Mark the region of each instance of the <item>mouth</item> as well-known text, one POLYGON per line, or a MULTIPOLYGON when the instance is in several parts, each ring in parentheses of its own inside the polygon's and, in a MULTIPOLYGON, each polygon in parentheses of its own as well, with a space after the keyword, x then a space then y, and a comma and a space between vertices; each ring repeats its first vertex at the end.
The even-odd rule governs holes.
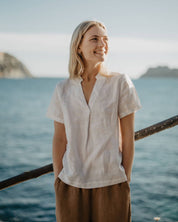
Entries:
POLYGON ((105 55, 106 53, 106 51, 104 50, 95 50, 94 53, 95 54, 101 55, 105 55))

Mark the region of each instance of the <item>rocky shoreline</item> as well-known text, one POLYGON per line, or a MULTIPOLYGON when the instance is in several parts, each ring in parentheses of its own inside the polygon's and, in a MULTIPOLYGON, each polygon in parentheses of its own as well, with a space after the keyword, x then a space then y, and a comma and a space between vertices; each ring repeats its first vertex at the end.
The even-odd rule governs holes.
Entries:
POLYGON ((0 78, 32 78, 33 76, 29 70, 28 70, 26 66, 15 57, 7 53, 1 52, 0 53, 0 78))
POLYGON ((139 78, 151 78, 149 77, 154 78, 170 78, 168 77, 174 78, 178 78, 178 69, 170 69, 169 67, 165 66, 159 66, 154 68, 150 68, 139 78))

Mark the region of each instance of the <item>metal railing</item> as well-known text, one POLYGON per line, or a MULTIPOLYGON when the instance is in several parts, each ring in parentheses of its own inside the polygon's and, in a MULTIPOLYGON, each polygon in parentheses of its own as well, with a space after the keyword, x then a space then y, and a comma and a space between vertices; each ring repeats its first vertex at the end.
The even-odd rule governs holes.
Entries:
MULTIPOLYGON (((52 162, 51 164, 26 172, 2 181, 0 183, 0 190, 10 187, 28 180, 36 178, 45 174, 53 172, 53 167, 52 162)), ((178 125, 178 115, 175 116, 155 124, 148 127, 135 132, 135 141, 139 140, 145 137, 150 136, 154 134, 164 130, 175 126, 178 125)))

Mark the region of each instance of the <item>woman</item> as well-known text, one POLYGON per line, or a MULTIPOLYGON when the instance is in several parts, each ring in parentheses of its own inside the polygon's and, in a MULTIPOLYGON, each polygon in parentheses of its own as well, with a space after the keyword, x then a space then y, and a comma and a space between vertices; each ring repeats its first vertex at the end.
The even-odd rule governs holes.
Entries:
POLYGON ((97 21, 85 21, 78 25, 73 34, 70 47, 70 55, 69 68, 70 78, 58 83, 54 92, 47 114, 48 117, 54 119, 53 156, 53 164, 55 179, 56 209, 56 217, 58 222, 117 222, 125 222, 131 220, 130 205, 130 190, 129 183, 131 178, 131 174, 134 152, 134 112, 141 107, 135 88, 128 76, 124 74, 114 73, 108 73, 104 66, 105 57, 108 52, 108 38, 106 29, 104 25, 97 21))

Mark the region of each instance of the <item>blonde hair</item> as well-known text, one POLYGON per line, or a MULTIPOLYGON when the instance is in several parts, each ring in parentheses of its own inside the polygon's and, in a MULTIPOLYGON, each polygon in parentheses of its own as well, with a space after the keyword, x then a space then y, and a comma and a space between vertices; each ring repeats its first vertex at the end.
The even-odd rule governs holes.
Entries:
MULTIPOLYGON (((85 69, 82 57, 78 52, 78 49, 81 42, 85 34, 91 27, 95 26, 99 26, 106 30, 106 29, 105 25, 100 22, 96 21, 84 21, 78 25, 74 31, 71 39, 70 48, 69 66, 68 66, 70 77, 71 78, 73 78, 81 76, 85 69)), ((103 65, 103 62, 101 65, 101 69, 104 70, 106 70, 103 65)))

